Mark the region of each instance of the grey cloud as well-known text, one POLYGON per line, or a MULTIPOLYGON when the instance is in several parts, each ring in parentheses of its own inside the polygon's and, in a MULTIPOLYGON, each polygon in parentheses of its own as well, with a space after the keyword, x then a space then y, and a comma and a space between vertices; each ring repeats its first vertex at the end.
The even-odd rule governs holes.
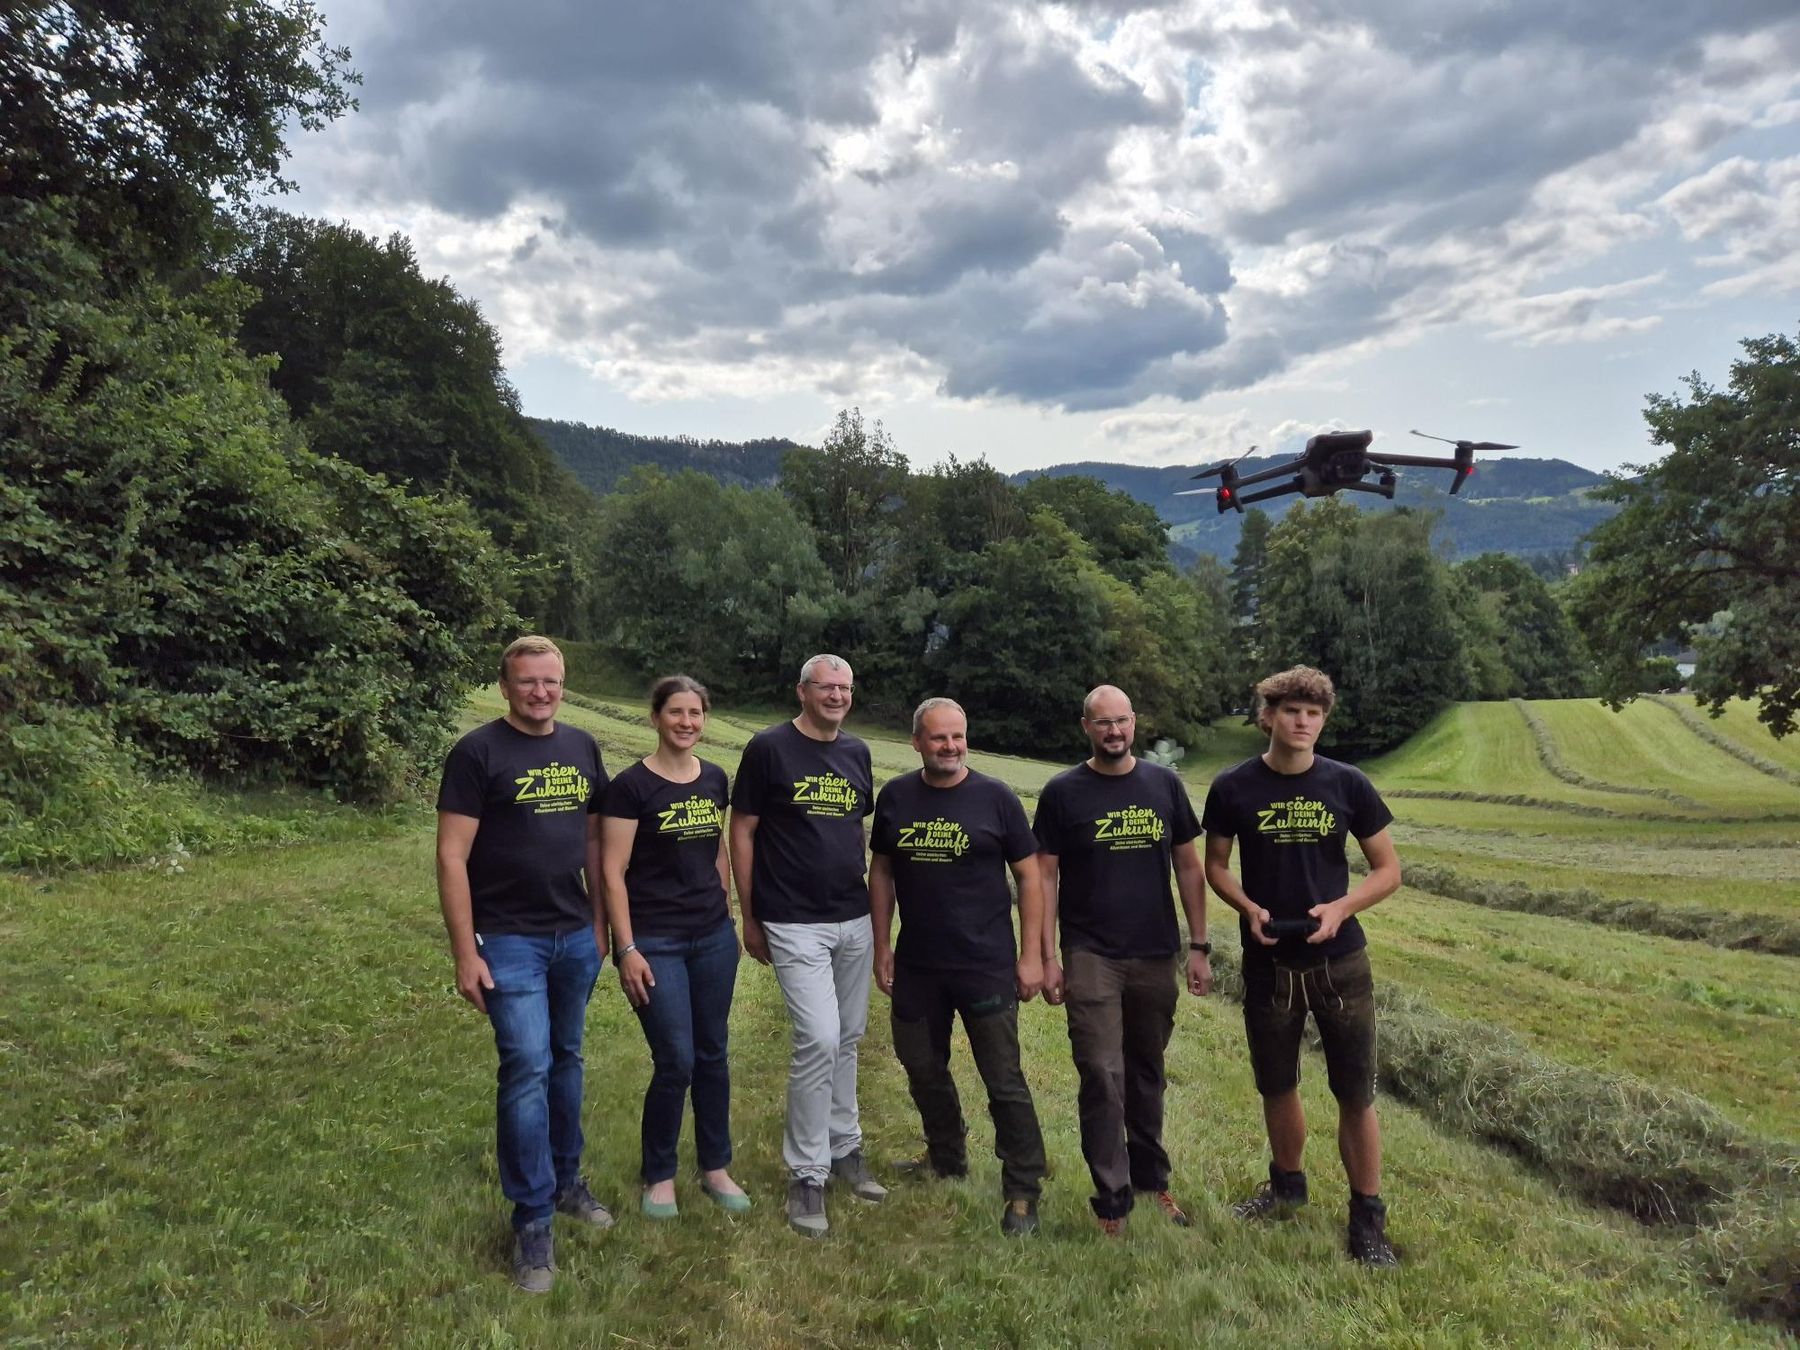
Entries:
MULTIPOLYGON (((1767 80, 1800 45, 1791 2, 1580 9, 1538 0, 1510 6, 1445 6, 1426 0, 1297 0, 1246 30, 1227 8, 1200 22, 1131 0, 1075 0, 1087 41, 1044 21, 1044 9, 995 0, 736 0, 582 9, 562 3, 394 0, 355 43, 365 108, 297 166, 303 181, 329 175, 392 219, 419 203, 477 227, 529 206, 535 234, 507 233, 509 313, 527 314, 558 342, 672 384, 684 365, 781 362, 791 378, 840 381, 850 360, 936 373, 946 394, 1095 409, 1250 385, 1307 357, 1419 322, 1449 322, 1475 294, 1520 341, 1547 331, 1607 331, 1612 293, 1561 286, 1562 307, 1518 301, 1574 244, 1625 238, 1650 226, 1586 205, 1573 225, 1539 197, 1545 180, 1631 146, 1680 80, 1767 80), (1762 32, 1736 65, 1712 38, 1762 32)), ((1717 223, 1726 181, 1670 192, 1655 219, 1726 240, 1741 259, 1765 250, 1791 205, 1742 224, 1717 223)), ((1680 130, 1635 152, 1656 173, 1658 155, 1694 156, 1744 123, 1725 98, 1697 95, 1681 111, 1680 130)), ((1738 185, 1768 200, 1792 201, 1786 180, 1738 185)))

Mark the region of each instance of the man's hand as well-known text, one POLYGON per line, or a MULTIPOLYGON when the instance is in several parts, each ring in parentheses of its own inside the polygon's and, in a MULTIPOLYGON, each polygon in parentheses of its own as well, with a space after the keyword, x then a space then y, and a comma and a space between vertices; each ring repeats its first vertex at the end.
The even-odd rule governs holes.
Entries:
POLYGON ((639 1008, 646 1006, 650 998, 650 992, 656 982, 647 960, 640 952, 633 950, 625 953, 617 963, 621 987, 632 1007, 639 1008))
POLYGON ((485 1015, 487 1011, 484 991, 495 989, 495 983, 485 961, 477 953, 465 959, 459 958, 456 962, 456 985, 458 993, 485 1015))
POLYGON ((1190 951, 1187 958, 1186 975, 1189 994, 1199 997, 1208 994, 1211 988, 1213 978, 1209 958, 1204 952, 1190 951))
POLYGON ((892 997, 895 972, 895 956, 892 948, 884 944, 877 944, 873 953, 873 975, 877 988, 885 995, 892 997))
POLYGON ((1042 963, 1043 973, 1041 989, 1045 1002, 1052 1005, 1063 1005, 1065 992, 1063 967, 1056 958, 1045 958, 1042 963))
POLYGON ((1036 953, 1025 952, 1019 958, 1016 965, 1016 984, 1017 996, 1021 1002, 1030 1002, 1045 986, 1045 973, 1043 960, 1036 953))
POLYGON ((1319 921, 1319 928, 1305 940, 1310 944, 1326 943, 1335 937, 1344 921, 1349 918, 1351 912, 1344 897, 1335 901, 1314 906, 1307 912, 1319 921))
POLYGON ((1270 946, 1276 945, 1278 940, 1265 935, 1263 931, 1263 925, 1269 922, 1272 917, 1269 911, 1258 906, 1247 916, 1252 938, 1261 945, 1270 946))
POLYGON ((743 920, 742 941, 744 951, 761 964, 770 965, 771 959, 766 938, 759 922, 745 914, 743 920))

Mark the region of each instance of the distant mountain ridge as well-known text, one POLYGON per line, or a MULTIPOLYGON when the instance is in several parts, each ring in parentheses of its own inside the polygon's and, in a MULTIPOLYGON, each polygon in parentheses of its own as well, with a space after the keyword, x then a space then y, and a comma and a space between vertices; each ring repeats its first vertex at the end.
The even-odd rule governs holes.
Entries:
POLYGON ((534 434, 597 496, 610 492, 632 467, 650 463, 671 474, 692 468, 731 485, 762 486, 773 484, 779 477, 782 457, 798 444, 782 438, 767 438, 742 442, 639 435, 578 423, 527 417, 534 434))
MULTIPOLYGON (((1437 539, 1458 559, 1492 551, 1524 556, 1572 552, 1585 534, 1617 511, 1617 504, 1593 500, 1589 491, 1607 480, 1605 476, 1562 460, 1499 456, 1478 460, 1476 471, 1455 497, 1449 495, 1450 474, 1443 469, 1397 469, 1398 487, 1393 503, 1368 494, 1344 493, 1340 497, 1363 509, 1390 509, 1395 505, 1440 511, 1437 539)), ((1171 543, 1177 550, 1211 554, 1229 560, 1237 545, 1243 517, 1231 510, 1220 514, 1211 495, 1177 496, 1184 489, 1202 486, 1192 476, 1208 465, 1138 466, 1107 462, 1086 461, 1013 474, 1014 483, 1040 476, 1089 475, 1155 508, 1170 527, 1171 543)), ((1244 460, 1238 467, 1246 475, 1288 460, 1292 456, 1260 456, 1244 460)), ((1286 496, 1261 504, 1261 508, 1278 521, 1300 497, 1286 496)))
MULTIPOLYGON (((1389 509, 1392 504, 1440 511, 1438 538, 1456 559, 1492 551, 1524 556, 1571 553, 1585 534, 1618 510, 1614 504, 1592 500, 1589 492, 1607 478, 1563 460, 1497 456, 1480 460, 1475 473, 1455 498, 1448 495, 1449 473, 1439 469, 1401 469, 1395 503, 1351 492, 1342 496, 1363 509, 1389 509)), ((778 481, 782 457, 799 444, 781 437, 737 442, 639 435, 573 422, 528 417, 527 422, 546 446, 594 493, 607 494, 635 465, 652 463, 670 474, 692 468, 731 485, 762 486, 778 481)), ((1179 496, 1203 465, 1141 466, 1113 462, 1085 461, 1012 474, 1017 484, 1038 476, 1089 475, 1155 509, 1169 525, 1173 552, 1182 559, 1206 552, 1229 560, 1237 545, 1242 517, 1229 511, 1220 516, 1211 496, 1179 496)), ((1239 467, 1247 474, 1283 461, 1283 456, 1247 458, 1239 467)), ((1278 520, 1299 497, 1272 500, 1261 507, 1278 520)))

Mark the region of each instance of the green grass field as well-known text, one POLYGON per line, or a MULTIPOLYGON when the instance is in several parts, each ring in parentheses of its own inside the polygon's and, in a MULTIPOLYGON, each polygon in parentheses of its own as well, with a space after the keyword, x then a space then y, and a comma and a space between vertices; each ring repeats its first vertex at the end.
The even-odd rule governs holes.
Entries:
MULTIPOLYGON (((1039 1241, 1012 1245, 999 1238, 997 1166, 966 1051, 957 1050, 977 1165, 969 1182, 904 1185, 880 1208, 832 1198, 833 1235, 820 1246, 789 1235, 781 1221, 779 1146, 787 1023, 770 973, 746 961, 733 1018, 737 1172, 760 1207, 734 1224, 682 1181, 683 1219, 658 1227, 635 1215, 636 1117, 649 1059, 610 969, 597 992, 589 1028, 588 1173, 621 1216, 613 1233, 563 1233, 556 1293, 530 1301, 506 1283, 506 1217, 492 1165, 492 1046, 483 1020, 455 998, 432 887, 429 825, 415 817, 307 843, 107 872, 0 878, 0 937, 10 961, 0 1029, 0 1340, 9 1345, 1162 1345, 1195 1335, 1219 1344, 1746 1344, 1779 1341, 1775 1328, 1742 1318, 1702 1274, 1691 1228, 1650 1227, 1567 1194, 1537 1169, 1456 1129, 1454 1103, 1383 1101, 1391 1227, 1410 1258, 1399 1272, 1364 1273, 1339 1255, 1342 1202, 1321 1065, 1309 1060, 1304 1095, 1314 1124, 1312 1212, 1266 1232, 1241 1229, 1226 1207, 1260 1176, 1266 1156, 1236 1008, 1223 998, 1184 1001, 1171 1054, 1168 1139, 1193 1230, 1138 1219, 1124 1243, 1102 1242, 1088 1217, 1063 1014, 1038 1003, 1024 1009, 1021 1033, 1054 1167, 1039 1241)), ((1379 980, 1421 1006, 1510 1034, 1548 1060, 1696 1093, 1766 1151, 1794 1156, 1800 1012, 1793 958, 1732 952, 1580 921, 1485 908, 1405 889, 1367 919, 1379 980)), ((1722 825, 1666 801, 1577 787, 1547 772, 1519 711, 1504 704, 1454 710, 1372 770, 1381 786, 1528 795, 1541 807, 1395 797, 1401 856, 1499 880, 1792 915, 1800 826, 1781 820, 1722 825), (1565 802, 1665 818, 1561 813, 1565 802)), ((1565 762, 1607 782, 1673 787, 1732 815, 1783 812, 1784 784, 1705 744, 1664 708, 1631 716, 1688 736, 1714 759, 1651 731, 1620 733, 1630 771, 1598 757, 1586 713, 1541 704, 1565 762)), ((914 1153, 918 1130, 877 998, 864 1056, 863 1111, 876 1161, 914 1153)), ((653 744, 637 702, 600 693, 565 715, 596 733, 615 767, 653 744)), ((1255 751, 1247 729, 1227 726, 1181 764, 1197 795, 1214 769, 1255 751)), ((707 755, 730 769, 761 716, 729 710, 714 716, 707 755)), ((855 724, 884 778, 917 765, 900 730, 855 724)), ((1058 765, 977 753, 974 762, 1033 796, 1058 765)), ((490 696, 471 703, 470 724, 500 710, 490 696)))
MULTIPOLYGON (((779 1134, 786 1023, 769 973, 746 966, 733 1028, 738 1171, 761 1207, 737 1224, 704 1206, 684 1182, 682 1221, 656 1227, 632 1214, 637 1099, 649 1071, 642 1040, 610 974, 597 993, 590 1026, 589 1173, 622 1214, 613 1233, 564 1236, 558 1291, 542 1302, 516 1296, 504 1279, 505 1221, 491 1159, 491 1048, 483 1022, 454 998, 431 897, 429 837, 421 833, 351 848, 337 844, 199 861, 181 877, 115 873, 0 885, 0 913, 14 972, 0 1025, 6 1135, 32 1144, 5 1152, 0 1190, 0 1335, 8 1344, 325 1345, 857 1344, 1156 1345, 1199 1329, 1219 1343, 1462 1342, 1735 1344, 1767 1338, 1694 1285, 1669 1236, 1566 1199, 1506 1158, 1392 1105, 1385 1112, 1395 1232, 1416 1254, 1405 1270, 1370 1276, 1337 1255, 1341 1199, 1321 1140, 1315 1212, 1269 1232, 1242 1232, 1223 1209, 1261 1170, 1259 1131, 1234 1009, 1218 1001, 1185 1002, 1172 1054, 1169 1140, 1197 1227, 1185 1232, 1141 1221, 1122 1245, 1101 1242, 1087 1216, 1062 1015, 1036 1004, 1024 1016, 1026 1053, 1055 1164, 1039 1242, 1010 1246, 997 1235, 997 1166, 981 1156, 970 1182, 906 1187, 880 1208, 833 1200, 834 1235, 821 1247, 788 1235, 779 1217, 779 1134)), ((889 1159, 916 1147, 916 1128, 878 1009, 866 1048, 863 1100, 872 1156, 889 1159)), ((1306 1091, 1316 1119, 1329 1120, 1315 1068, 1306 1091)))

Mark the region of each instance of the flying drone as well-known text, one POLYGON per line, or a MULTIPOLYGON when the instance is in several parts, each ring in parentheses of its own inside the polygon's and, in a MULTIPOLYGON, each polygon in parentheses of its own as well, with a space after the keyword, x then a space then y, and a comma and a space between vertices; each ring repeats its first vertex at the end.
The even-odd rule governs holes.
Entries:
POLYGON ((1435 467, 1455 470, 1450 493, 1454 496, 1473 471, 1476 451, 1512 450, 1518 446, 1485 441, 1451 440, 1414 430, 1411 434, 1455 446, 1453 458, 1369 452, 1372 431, 1323 432, 1310 438, 1301 454, 1291 461, 1246 475, 1239 475, 1236 465, 1256 449, 1255 445, 1235 459, 1195 473, 1196 480, 1218 476, 1218 487, 1186 490, 1175 495, 1214 494, 1220 513, 1290 493, 1300 493, 1311 499, 1347 489, 1368 492, 1392 499, 1396 489, 1396 467, 1435 467), (1274 485, 1247 492, 1241 491, 1262 483, 1274 485), (1378 470, 1375 481, 1366 481, 1370 472, 1378 470))

